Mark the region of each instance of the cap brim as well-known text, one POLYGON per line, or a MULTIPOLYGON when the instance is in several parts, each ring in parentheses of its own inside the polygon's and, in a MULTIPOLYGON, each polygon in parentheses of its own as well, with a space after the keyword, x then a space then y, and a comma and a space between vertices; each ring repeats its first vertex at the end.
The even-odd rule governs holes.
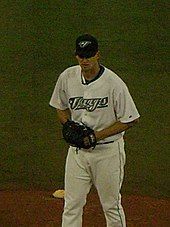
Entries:
POLYGON ((77 55, 81 58, 87 58, 94 57, 97 52, 98 51, 87 51, 89 52, 85 51, 75 51, 75 55, 77 55))

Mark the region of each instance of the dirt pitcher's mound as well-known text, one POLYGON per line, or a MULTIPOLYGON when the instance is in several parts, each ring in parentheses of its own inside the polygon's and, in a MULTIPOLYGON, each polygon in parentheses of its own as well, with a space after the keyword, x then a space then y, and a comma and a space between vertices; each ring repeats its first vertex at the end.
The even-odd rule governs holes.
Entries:
MULTIPOLYGON (((0 227, 14 227, 23 226, 27 227, 31 226, 36 227, 48 227, 52 226, 59 227, 61 226, 61 220, 64 202, 64 199, 55 198, 51 196, 53 192, 51 191, 0 191, 0 227)), ((157 199, 148 197, 136 196, 123 196, 122 201, 125 210, 127 222, 127 227, 166 227, 170 226, 170 201, 163 199, 157 199)), ((89 195, 87 205, 85 206, 83 227, 105 227, 105 221, 103 213, 96 193, 92 192, 89 195)))

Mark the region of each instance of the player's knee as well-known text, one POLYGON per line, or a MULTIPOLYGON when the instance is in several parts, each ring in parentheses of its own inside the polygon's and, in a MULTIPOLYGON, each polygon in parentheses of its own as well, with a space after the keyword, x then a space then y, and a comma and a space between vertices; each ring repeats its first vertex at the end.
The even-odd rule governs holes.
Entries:
POLYGON ((68 198, 70 199, 65 198, 65 209, 72 211, 76 210, 80 210, 83 209, 84 205, 86 204, 86 200, 80 197, 76 197, 74 198, 68 198))
POLYGON ((112 210, 117 210, 118 206, 117 203, 118 205, 117 201, 112 201, 114 202, 107 202, 109 203, 106 202, 102 203, 102 206, 104 213, 110 212, 112 210))

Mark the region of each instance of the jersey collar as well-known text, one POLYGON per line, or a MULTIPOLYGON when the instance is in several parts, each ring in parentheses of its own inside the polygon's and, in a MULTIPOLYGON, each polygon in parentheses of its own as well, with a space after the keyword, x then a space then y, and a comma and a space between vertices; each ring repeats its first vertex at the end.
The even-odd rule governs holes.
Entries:
POLYGON ((100 69, 97 75, 91 80, 87 80, 83 77, 82 73, 81 76, 82 84, 85 85, 87 85, 95 81, 101 77, 105 69, 102 65, 100 65, 100 69))

